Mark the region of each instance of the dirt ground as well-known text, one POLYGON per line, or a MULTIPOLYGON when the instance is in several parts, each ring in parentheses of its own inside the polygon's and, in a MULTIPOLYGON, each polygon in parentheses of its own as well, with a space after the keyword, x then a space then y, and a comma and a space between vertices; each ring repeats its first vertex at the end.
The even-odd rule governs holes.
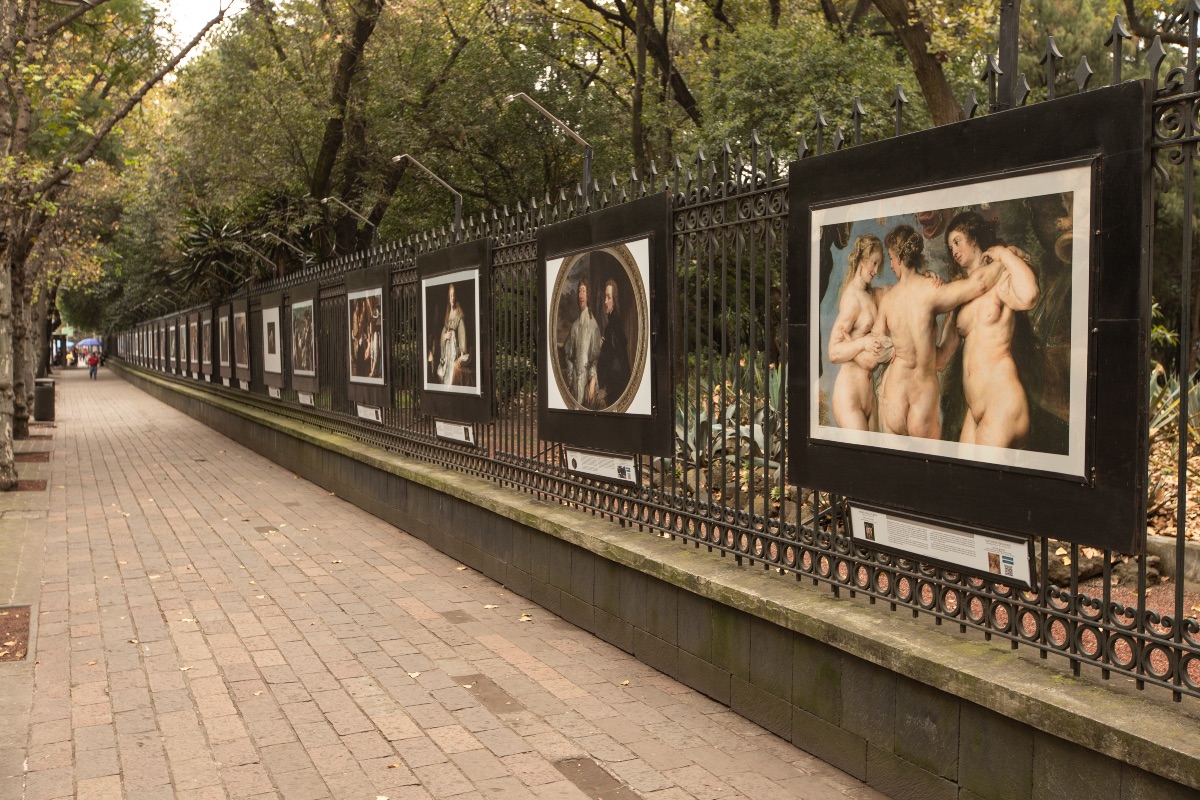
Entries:
POLYGON ((22 660, 25 656, 28 648, 29 636, 30 611, 28 607, 14 607, 0 609, 0 662, 22 660))
MULTIPOLYGON (((1149 492, 1147 507, 1147 520, 1148 534, 1171 536, 1176 534, 1177 499, 1178 491, 1177 483, 1178 467, 1174 440, 1160 441, 1152 444, 1149 465, 1149 492)), ((1187 521, 1185 535, 1188 540, 1200 541, 1200 453, 1189 457, 1186 514, 1187 521)))

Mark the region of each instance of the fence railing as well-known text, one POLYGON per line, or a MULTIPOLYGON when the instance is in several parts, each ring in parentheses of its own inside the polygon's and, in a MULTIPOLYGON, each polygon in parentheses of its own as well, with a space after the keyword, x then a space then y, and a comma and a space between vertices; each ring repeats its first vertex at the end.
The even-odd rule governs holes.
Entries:
MULTIPOLYGON (((268 398, 260 361, 254 359, 246 401, 377 445, 662 535, 791 579, 812 583, 977 633, 1066 657, 1077 674, 1083 665, 1171 691, 1176 699, 1200 696, 1200 632, 1195 609, 1187 609, 1181 576, 1169 598, 1160 599, 1152 556, 1101 552, 1059 542, 1051 529, 1035 540, 1037 582, 1028 591, 863 547, 848 537, 843 499, 796 486, 787 463, 788 161, 858 144, 861 118, 855 111, 848 135, 821 122, 815 131, 816 146, 780 157, 754 140, 742 158, 725 148, 711 157, 699 152, 686 166, 677 160, 670 172, 591 187, 589 212, 654 192, 671 193, 673 271, 681 347, 675 357, 675 450, 672 458, 641 457, 643 485, 631 486, 584 478, 561 468, 559 445, 538 436, 537 237, 538 227, 585 213, 580 189, 470 219, 458 241, 491 239, 495 415, 473 447, 437 439, 431 418, 421 413, 416 257, 457 241, 446 229, 377 248, 250 288, 238 296, 249 301, 250 352, 260 352, 260 296, 281 291, 286 309, 291 288, 317 280, 318 384, 314 407, 302 406, 293 390, 268 398), (390 319, 391 399, 380 424, 361 421, 348 395, 346 273, 367 266, 387 266, 390 319), (1101 563, 1099 578, 1088 579, 1080 564, 1101 563)), ((1142 56, 1123 54, 1121 36, 1114 38, 1113 80, 1141 68, 1155 84, 1153 141, 1157 189, 1184 209, 1169 232, 1156 213, 1155 241, 1170 239, 1181 257, 1155 259, 1159 278, 1177 269, 1180 301, 1178 365, 1192 363, 1193 182, 1199 136, 1196 58, 1200 7, 1190 2, 1171 30, 1182 45, 1165 45, 1157 38, 1142 56)), ((1187 521, 1189 376, 1182 370, 1174 435, 1176 508, 1175 575, 1184 575, 1187 521)), ((118 337, 122 358, 161 368, 161 338, 150 339, 152 322, 118 337)), ((1071 74, 1075 89, 1085 92, 1093 76, 1085 58, 1073 72, 1062 67, 1052 43, 1047 49, 1047 103, 1064 91, 1060 75, 1071 74)), ((985 72, 991 106, 997 106, 995 70, 985 72)), ((1028 83, 1020 79, 1013 105, 1028 102, 1028 83)), ((897 134, 904 126, 902 102, 894 110, 897 134)), ((282 373, 291 373, 286 346, 282 373)), ((977 111, 973 92, 967 110, 977 111)))

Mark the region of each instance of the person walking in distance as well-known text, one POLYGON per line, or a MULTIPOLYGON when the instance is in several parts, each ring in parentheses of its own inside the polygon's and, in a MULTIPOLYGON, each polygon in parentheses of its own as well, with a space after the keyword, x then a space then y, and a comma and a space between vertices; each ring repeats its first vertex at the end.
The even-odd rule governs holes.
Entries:
POLYGON ((98 368, 100 361, 98 355, 93 351, 88 357, 87 362, 89 370, 89 378, 93 380, 97 378, 98 368))

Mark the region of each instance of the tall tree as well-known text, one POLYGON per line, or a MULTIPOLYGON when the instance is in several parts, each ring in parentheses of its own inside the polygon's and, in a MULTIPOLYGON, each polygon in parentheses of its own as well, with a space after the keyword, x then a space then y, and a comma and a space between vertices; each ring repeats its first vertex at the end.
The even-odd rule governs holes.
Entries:
POLYGON ((51 4, 33 0, 0 0, 0 257, 0 489, 13 489, 17 480, 11 439, 28 435, 28 409, 35 361, 28 337, 33 283, 28 262, 40 236, 70 187, 69 179, 99 152, 113 130, 224 16, 224 8, 189 44, 165 61, 153 44, 153 9, 143 3, 100 0, 76 4, 51 4))

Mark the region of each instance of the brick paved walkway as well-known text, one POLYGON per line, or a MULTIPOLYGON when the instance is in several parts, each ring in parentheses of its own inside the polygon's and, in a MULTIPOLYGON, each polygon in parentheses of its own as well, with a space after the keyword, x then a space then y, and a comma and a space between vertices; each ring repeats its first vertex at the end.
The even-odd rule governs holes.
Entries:
MULTIPOLYGON (((91 798, 513 798, 884 798, 879 793, 388 525, 149 398, 104 370, 94 383, 81 371, 59 373, 58 421, 51 441, 31 441, 25 449, 53 449, 51 463, 37 466, 49 478, 47 531, 37 612, 36 668, 0 664, 0 710, 21 702, 23 674, 34 684, 27 728, 24 798, 91 798)), ((21 785, 19 776, 0 774, 0 794, 21 785)))

